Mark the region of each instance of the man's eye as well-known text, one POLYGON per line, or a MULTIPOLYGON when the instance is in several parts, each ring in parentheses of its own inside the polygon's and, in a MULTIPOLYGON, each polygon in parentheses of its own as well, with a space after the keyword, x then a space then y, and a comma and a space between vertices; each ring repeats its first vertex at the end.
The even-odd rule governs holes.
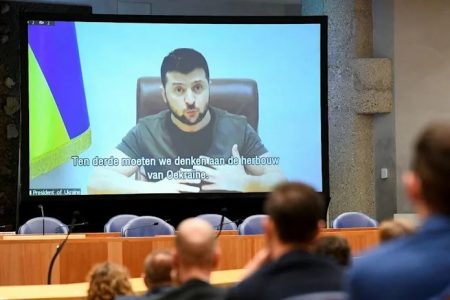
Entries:
POLYGON ((194 92, 199 93, 203 90, 203 86, 200 84, 198 84, 193 87, 194 92))
POLYGON ((185 91, 184 90, 182 87, 178 86, 179 87, 175 87, 175 91, 177 94, 181 94, 185 91))

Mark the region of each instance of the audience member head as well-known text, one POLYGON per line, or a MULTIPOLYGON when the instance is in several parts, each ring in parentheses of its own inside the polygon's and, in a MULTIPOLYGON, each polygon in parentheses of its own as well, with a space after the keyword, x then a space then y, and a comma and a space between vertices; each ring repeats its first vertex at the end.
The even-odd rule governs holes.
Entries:
POLYGON ((328 257, 332 259, 340 265, 343 266, 348 266, 351 261, 351 250, 347 240, 343 237, 334 235, 328 236, 322 236, 317 239, 314 250, 314 253, 323 256, 328 257))
MULTIPOLYGON (((265 211, 268 216, 265 222, 265 230, 269 248, 276 246, 280 249, 280 246, 287 247, 304 247, 309 245, 317 236, 324 210, 324 202, 320 195, 311 187, 302 183, 297 183, 289 182, 278 185, 268 197, 265 203, 265 211)), ((279 256, 276 254, 272 253, 272 255, 279 256)))
POLYGON ((144 262, 144 280, 147 288, 158 288, 158 287, 171 285, 172 256, 171 252, 164 250, 158 250, 153 252, 147 256, 144 262))
POLYGON ((426 127, 419 136, 415 145, 412 162, 412 170, 405 174, 403 178, 406 190, 413 203, 414 207, 422 217, 426 217, 432 214, 441 214, 450 216, 450 137, 450 122, 435 122, 426 127))
POLYGON ((405 220, 387 220, 380 223, 379 232, 380 242, 384 242, 404 236, 409 235, 415 232, 415 227, 409 222, 405 220))
POLYGON ((194 278, 206 281, 209 281, 210 272, 217 266, 219 255, 219 251, 216 244, 216 238, 215 233, 211 225, 202 219, 194 218, 190 218, 181 222, 178 228, 176 236, 176 244, 174 256, 174 268, 178 283, 183 283, 194 278))
POLYGON ((106 262, 95 265, 89 273, 89 286, 87 300, 111 300, 120 295, 128 295, 133 293, 129 279, 129 275, 127 269, 119 265, 108 262, 106 262))

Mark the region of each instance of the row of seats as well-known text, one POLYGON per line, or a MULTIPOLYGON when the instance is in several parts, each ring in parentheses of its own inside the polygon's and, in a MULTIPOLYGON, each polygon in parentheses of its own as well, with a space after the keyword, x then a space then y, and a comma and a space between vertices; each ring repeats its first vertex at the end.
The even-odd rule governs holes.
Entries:
MULTIPOLYGON (((175 234, 175 230, 173 226, 166 221, 155 216, 140 216, 129 214, 122 214, 113 217, 104 225, 104 232, 121 232, 121 236, 128 237, 164 235, 171 235, 175 234)), ((238 226, 232 221, 224 216, 222 221, 222 215, 214 214, 203 214, 196 217, 203 219, 209 223, 217 230, 238 230, 240 234, 248 235, 249 234, 260 234, 263 232, 261 222, 265 215, 254 215, 247 218, 238 226)), ((37 217, 29 220, 18 229, 18 234, 38 234, 42 233, 51 234, 68 232, 68 226, 56 218, 48 217, 37 217)))
MULTIPOLYGON (((129 214, 123 214, 112 217, 105 225, 104 232, 121 232, 122 236, 126 237, 141 236, 166 235, 171 235, 175 233, 174 227, 166 221, 160 218, 153 216, 140 216, 129 214)), ((218 214, 203 214, 196 217, 203 219, 209 223, 217 230, 238 230, 240 234, 244 235, 259 234, 263 232, 261 220, 267 215, 255 215, 248 217, 238 226, 228 218, 218 214)), ((44 232, 48 234, 61 233, 68 233, 68 226, 55 218, 49 217, 38 217, 29 220, 18 229, 18 234, 38 234, 44 232)), ((332 226, 334 228, 375 227, 378 227, 378 222, 362 213, 356 212, 348 212, 340 215, 333 221, 332 226)))
MULTIPOLYGON (((121 232, 122 236, 128 237, 135 236, 148 236, 168 234, 174 234, 174 227, 158 217, 148 216, 140 216, 125 214, 113 217, 105 224, 104 231, 107 232, 121 232)), ((238 230, 240 234, 246 235, 263 233, 262 224, 262 219, 266 217, 266 215, 255 215, 248 217, 238 226, 227 217, 217 214, 203 214, 196 217, 202 219, 210 223, 213 228, 217 230, 238 230)))

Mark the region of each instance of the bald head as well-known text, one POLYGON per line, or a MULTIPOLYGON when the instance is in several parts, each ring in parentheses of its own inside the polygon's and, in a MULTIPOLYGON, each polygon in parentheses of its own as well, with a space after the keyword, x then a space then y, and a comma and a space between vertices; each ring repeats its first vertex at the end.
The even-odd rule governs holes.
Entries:
POLYGON ((205 221, 197 218, 191 218, 185 220, 178 225, 178 230, 176 238, 176 248, 181 264, 188 267, 213 268, 216 262, 217 250, 215 240, 215 233, 211 225, 205 221))

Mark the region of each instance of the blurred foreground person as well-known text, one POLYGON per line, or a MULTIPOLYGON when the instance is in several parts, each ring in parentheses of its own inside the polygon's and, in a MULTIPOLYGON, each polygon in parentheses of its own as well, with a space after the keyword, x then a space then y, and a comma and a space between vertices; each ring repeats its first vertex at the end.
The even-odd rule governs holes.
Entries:
POLYGON ((89 282, 90 282, 88 291, 87 300, 111 300, 120 295, 131 295, 133 293, 129 279, 129 275, 127 269, 119 265, 108 262, 106 262, 95 265, 89 273, 89 282))
POLYGON ((403 182, 407 193, 416 212, 422 220, 423 224, 416 234, 387 243, 371 253, 359 259, 349 273, 349 290, 351 299, 381 299, 385 300, 396 299, 428 299, 443 292, 450 282, 450 122, 430 124, 419 136, 414 149, 412 164, 412 170, 403 175, 403 182))
POLYGON ((249 277, 229 291, 228 298, 232 300, 243 299, 273 300, 288 299, 301 296, 308 297, 315 297, 327 295, 327 299, 345 299, 345 295, 342 291, 342 270, 335 264, 329 260, 310 253, 315 239, 323 222, 324 203, 322 198, 314 189, 307 185, 299 183, 285 183, 276 187, 265 202, 265 210, 268 216, 263 223, 267 242, 266 249, 260 252, 248 266, 249 277))

